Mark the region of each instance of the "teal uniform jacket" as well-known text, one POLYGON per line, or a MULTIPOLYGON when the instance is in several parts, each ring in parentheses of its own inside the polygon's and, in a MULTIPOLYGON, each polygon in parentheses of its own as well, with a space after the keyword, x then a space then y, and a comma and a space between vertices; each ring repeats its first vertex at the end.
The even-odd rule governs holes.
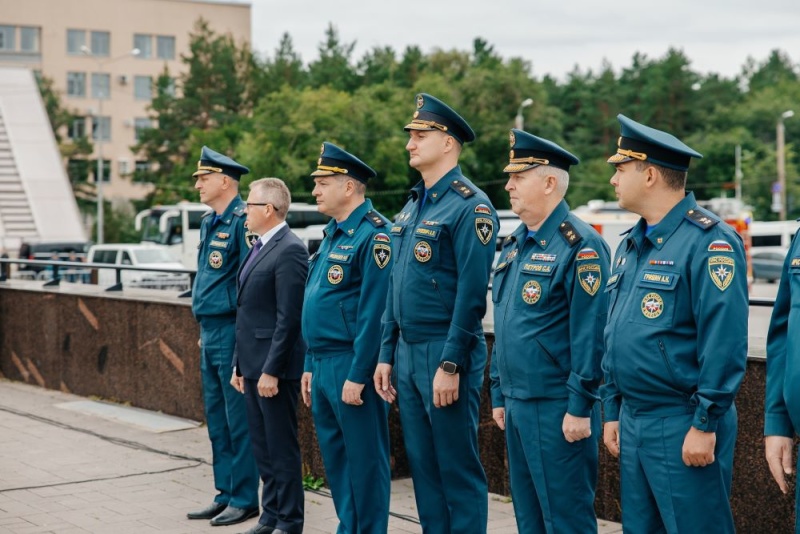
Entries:
POLYGON ((604 417, 607 421, 618 420, 621 400, 638 414, 668 416, 686 412, 687 405, 694 412, 692 426, 704 432, 715 432, 718 421, 732 406, 745 372, 747 354, 748 308, 747 269, 742 241, 735 231, 713 214, 698 207, 693 194, 689 192, 646 237, 646 222, 641 219, 617 249, 614 269, 606 285, 609 297, 608 323, 605 330, 604 385, 603 389, 604 417))
POLYGON ((240 263, 244 261, 250 249, 245 237, 247 232, 244 226, 246 216, 244 212, 246 204, 238 195, 228 206, 214 225, 215 216, 213 211, 203 217, 200 232, 200 243, 198 247, 198 266, 193 291, 192 307, 194 315, 202 323, 203 317, 235 316, 237 305, 237 287, 236 278, 240 263))
POLYGON ((800 427, 800 336, 800 315, 795 308, 800 301, 800 241, 795 235, 785 261, 784 267, 773 311, 767 338, 767 381, 764 432, 767 437, 772 435, 794 437, 800 427))
POLYGON ((401 330, 406 341, 413 343, 447 338, 440 361, 449 361, 463 367, 467 356, 483 335, 481 322, 486 310, 486 291, 495 251, 495 230, 498 226, 497 216, 487 196, 462 175, 457 165, 436 183, 428 192, 424 208, 425 218, 419 216, 418 206, 424 193, 424 183, 420 182, 411 191, 411 198, 391 228, 396 260, 392 272, 384 317, 383 336, 379 362, 394 364, 394 353, 401 330))
POLYGON ((524 224, 506 238, 495 270, 492 290, 496 339, 491 357, 491 390, 493 407, 504 407, 504 398, 527 399, 547 399, 568 398, 568 412, 575 417, 589 417, 598 398, 598 389, 601 379, 602 338, 607 308, 607 296, 604 291, 610 265, 608 246, 593 228, 570 213, 567 203, 563 199, 531 239, 527 239, 528 229, 524 224))
POLYGON ((389 221, 373 209, 371 201, 367 199, 340 224, 333 220, 329 222, 319 251, 311 258, 306 286, 302 319, 303 334, 308 345, 304 371, 312 373, 312 410, 319 443, 339 523, 338 533, 381 534, 388 530, 391 477, 389 454, 388 407, 370 384, 379 357, 381 316, 385 303, 392 258, 389 221), (341 398, 345 379, 365 386, 361 394, 362 405, 346 405, 341 398))
POLYGON ((370 383, 375 370, 380 342, 380 327, 391 266, 392 252, 388 220, 373 209, 371 201, 366 199, 340 226, 332 219, 325 229, 325 238, 319 250, 309 261, 310 268, 306 286, 302 322, 302 328, 308 347, 305 365, 305 372, 312 372, 312 360, 355 352, 347 379, 358 384, 370 383))

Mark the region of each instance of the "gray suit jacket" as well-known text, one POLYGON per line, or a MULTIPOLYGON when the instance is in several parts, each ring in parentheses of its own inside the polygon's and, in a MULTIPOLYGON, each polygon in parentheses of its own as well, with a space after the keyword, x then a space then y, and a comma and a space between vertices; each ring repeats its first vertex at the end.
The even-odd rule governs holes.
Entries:
POLYGON ((300 380, 306 347, 301 335, 301 319, 304 290, 308 267, 308 253, 304 244, 288 227, 284 227, 260 250, 244 279, 240 280, 244 260, 237 279, 238 285, 236 331, 236 348, 233 361, 239 375, 258 381, 262 372, 286 380, 300 380))

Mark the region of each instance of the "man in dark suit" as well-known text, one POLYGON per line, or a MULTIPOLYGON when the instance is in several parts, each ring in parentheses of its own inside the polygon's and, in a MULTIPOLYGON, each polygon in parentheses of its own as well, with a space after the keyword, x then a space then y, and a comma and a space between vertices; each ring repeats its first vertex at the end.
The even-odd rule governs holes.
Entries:
POLYGON ((236 349, 231 384, 245 396, 253 451, 263 484, 261 503, 262 511, 258 524, 244 534, 301 533, 303 529, 304 495, 302 484, 301 459, 297 435, 296 409, 306 347, 301 335, 301 317, 308 253, 301 240, 290 230, 285 221, 291 198, 285 183, 277 178, 264 178, 251 183, 246 209, 248 230, 259 237, 239 271, 238 282, 238 307, 236 325, 236 349))

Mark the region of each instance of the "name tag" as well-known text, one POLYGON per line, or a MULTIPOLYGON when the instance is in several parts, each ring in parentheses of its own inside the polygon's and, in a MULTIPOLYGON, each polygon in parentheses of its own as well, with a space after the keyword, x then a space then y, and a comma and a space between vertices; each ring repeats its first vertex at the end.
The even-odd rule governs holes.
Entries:
POLYGON ((210 247, 221 248, 226 249, 228 245, 228 242, 213 240, 209 243, 210 247))
POLYGON ((333 262, 342 263, 346 264, 350 262, 352 255, 350 254, 330 253, 328 256, 328 260, 333 262))
POLYGON ((522 265, 521 271, 526 273, 545 274, 552 274, 554 269, 554 265, 550 264, 526 263, 522 265))
POLYGON ((421 227, 416 229, 415 236, 428 238, 433 240, 437 240, 439 236, 440 230, 438 229, 433 229, 425 227, 421 227))

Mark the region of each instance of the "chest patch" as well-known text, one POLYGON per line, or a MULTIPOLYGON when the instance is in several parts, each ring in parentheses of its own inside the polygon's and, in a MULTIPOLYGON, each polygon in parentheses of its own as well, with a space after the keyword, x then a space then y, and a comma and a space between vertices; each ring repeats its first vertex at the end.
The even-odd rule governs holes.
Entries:
POLYGON ((658 293, 652 292, 645 295, 641 304, 641 309, 644 316, 649 319, 654 319, 660 316, 664 310, 664 303, 662 298, 658 293))
POLYGON ((329 268, 327 274, 327 278, 330 284, 336 285, 342 282, 344 278, 344 273, 342 267, 339 265, 334 265, 329 268))
POLYGON ((208 258, 208 262, 210 266, 215 269, 221 268, 223 264, 223 257, 220 252, 215 250, 211 252, 208 258))
POLYGON ((429 243, 425 241, 420 241, 416 243, 414 249, 414 253, 415 257, 419 262, 424 263, 428 262, 432 257, 432 249, 429 243))
POLYGON ((536 304, 540 299, 542 295, 542 289, 540 284, 536 280, 531 280, 526 283, 523 287, 522 292, 522 298, 524 302, 530 305, 536 304))

